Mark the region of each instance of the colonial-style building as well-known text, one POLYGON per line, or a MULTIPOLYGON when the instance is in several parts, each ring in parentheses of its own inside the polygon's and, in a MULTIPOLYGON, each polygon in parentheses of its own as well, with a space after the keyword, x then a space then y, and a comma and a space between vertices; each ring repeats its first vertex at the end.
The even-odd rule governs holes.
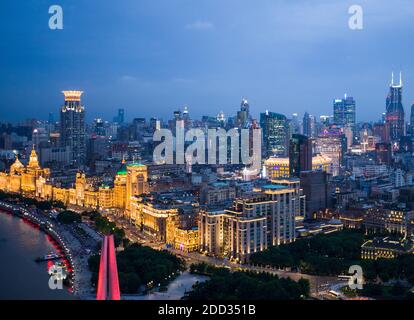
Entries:
POLYGON ((44 187, 50 176, 50 170, 46 168, 42 169, 39 164, 38 158, 34 147, 31 152, 28 165, 24 166, 17 157, 15 162, 10 167, 9 173, 4 172, 0 173, 0 190, 8 192, 23 194, 24 196, 35 197, 39 195, 39 193, 44 193, 46 197, 50 197, 51 189, 44 187))
POLYGON ((27 197, 31 197, 43 200, 55 201, 59 201, 68 206, 97 209, 119 209, 123 211, 130 206, 131 198, 147 192, 148 191, 147 174, 147 166, 135 163, 127 166, 123 159, 121 168, 117 173, 114 180, 114 188, 104 185, 98 188, 94 187, 88 180, 85 174, 80 172, 77 173, 75 183, 73 188, 63 188, 53 185, 50 179, 50 170, 46 168, 41 168, 38 159, 36 152, 33 147, 30 157, 28 165, 24 166, 17 156, 15 162, 11 165, 8 173, 4 172, 0 173, 0 190, 7 192, 22 194, 27 197))

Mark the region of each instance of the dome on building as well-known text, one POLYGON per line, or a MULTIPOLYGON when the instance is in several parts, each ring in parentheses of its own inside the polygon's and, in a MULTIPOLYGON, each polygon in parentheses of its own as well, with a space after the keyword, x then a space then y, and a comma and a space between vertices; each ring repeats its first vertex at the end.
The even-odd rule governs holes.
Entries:
POLYGON ((24 170, 24 166, 20 161, 17 155, 16 154, 16 159, 14 163, 11 165, 10 169, 10 173, 13 173, 21 171, 23 168, 24 170))
POLYGON ((117 173, 117 175, 126 175, 127 173, 127 171, 126 162, 124 158, 122 161, 122 164, 120 168, 117 173))

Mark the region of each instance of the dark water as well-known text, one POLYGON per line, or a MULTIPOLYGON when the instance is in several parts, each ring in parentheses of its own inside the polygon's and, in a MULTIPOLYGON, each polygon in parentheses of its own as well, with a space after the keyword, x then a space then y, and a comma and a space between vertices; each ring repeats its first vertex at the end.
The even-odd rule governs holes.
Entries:
POLYGON ((42 256, 51 252, 56 252, 55 248, 44 233, 18 218, 0 211, 0 299, 33 299, 37 300, 50 299, 75 299, 65 287, 61 290, 50 290, 48 283, 49 279, 47 262, 35 263, 35 258, 42 256))

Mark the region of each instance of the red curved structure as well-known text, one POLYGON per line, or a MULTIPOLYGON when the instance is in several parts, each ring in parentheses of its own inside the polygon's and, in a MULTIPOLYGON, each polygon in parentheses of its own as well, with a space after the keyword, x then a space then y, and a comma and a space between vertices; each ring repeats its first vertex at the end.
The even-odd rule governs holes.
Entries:
POLYGON ((99 270, 97 290, 96 300, 120 300, 120 292, 116 259, 114 240, 113 235, 105 236, 103 240, 100 259, 100 265, 99 270))

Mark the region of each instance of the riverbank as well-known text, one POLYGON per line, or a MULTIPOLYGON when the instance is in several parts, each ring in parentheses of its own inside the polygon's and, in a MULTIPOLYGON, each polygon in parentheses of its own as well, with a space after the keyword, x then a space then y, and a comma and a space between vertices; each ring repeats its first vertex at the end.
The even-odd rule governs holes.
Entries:
POLYGON ((89 270, 87 261, 89 257, 89 253, 84 250, 81 243, 68 227, 61 225, 57 222, 52 220, 45 215, 38 212, 38 210, 32 210, 19 205, 8 203, 0 200, 0 210, 2 210, 12 214, 22 219, 29 221, 39 228, 43 232, 49 235, 60 246, 63 253, 69 264, 68 268, 71 272, 72 278, 72 285, 71 290, 74 296, 80 299, 94 299, 93 290, 90 282, 91 274, 89 270))

